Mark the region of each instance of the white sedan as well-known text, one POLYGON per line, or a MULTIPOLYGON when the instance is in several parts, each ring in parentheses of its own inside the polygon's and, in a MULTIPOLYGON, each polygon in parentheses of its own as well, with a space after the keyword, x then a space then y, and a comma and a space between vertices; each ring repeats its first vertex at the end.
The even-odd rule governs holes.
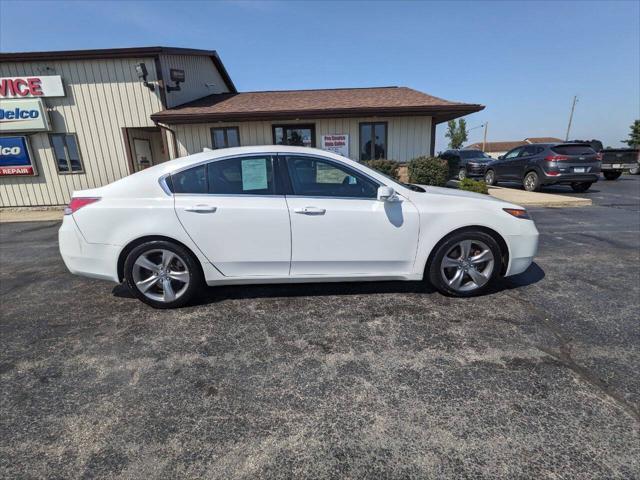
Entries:
POLYGON ((125 283, 139 299, 159 309, 186 305, 203 285, 383 280, 427 280, 443 294, 469 296, 484 292, 497 277, 519 274, 528 268, 537 252, 538 230, 524 209, 486 196, 452 189, 403 184, 348 158, 315 149, 284 146, 259 146, 208 151, 160 164, 97 189, 74 192, 59 232, 60 253, 71 273, 125 283))

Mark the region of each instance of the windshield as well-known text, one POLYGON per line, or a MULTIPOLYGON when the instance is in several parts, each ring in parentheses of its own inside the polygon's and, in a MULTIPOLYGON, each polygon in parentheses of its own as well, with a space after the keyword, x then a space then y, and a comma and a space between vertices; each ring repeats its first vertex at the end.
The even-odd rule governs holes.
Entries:
POLYGON ((474 150, 461 150, 460 152, 459 150, 460 157, 463 159, 476 159, 476 158, 480 159, 484 158, 488 159, 492 158, 489 155, 482 151, 474 150))

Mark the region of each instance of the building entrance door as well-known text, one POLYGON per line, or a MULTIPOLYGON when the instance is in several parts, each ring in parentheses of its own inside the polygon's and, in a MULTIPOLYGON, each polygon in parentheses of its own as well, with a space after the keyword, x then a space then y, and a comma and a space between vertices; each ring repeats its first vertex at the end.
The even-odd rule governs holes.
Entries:
POLYGON ((143 128, 129 128, 125 129, 125 143, 128 149, 129 164, 131 173, 145 169, 162 162, 169 160, 169 156, 163 138, 161 130, 155 127, 143 128))

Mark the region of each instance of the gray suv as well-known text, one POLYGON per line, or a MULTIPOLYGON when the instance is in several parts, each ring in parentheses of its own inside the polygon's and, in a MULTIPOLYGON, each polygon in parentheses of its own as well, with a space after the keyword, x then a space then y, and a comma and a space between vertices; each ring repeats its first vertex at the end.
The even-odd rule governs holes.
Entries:
POLYGON ((517 147, 487 165, 484 176, 487 185, 495 185, 500 181, 521 182, 527 191, 538 191, 543 185, 569 184, 575 192, 583 192, 589 189, 592 184, 598 180, 601 168, 600 156, 593 150, 589 144, 574 143, 533 144, 517 147))
POLYGON ((446 160, 451 165, 456 165, 454 172, 458 180, 462 180, 467 177, 483 177, 485 172, 485 166, 494 159, 484 152, 479 150, 467 149, 450 149, 439 155, 439 157, 446 160))

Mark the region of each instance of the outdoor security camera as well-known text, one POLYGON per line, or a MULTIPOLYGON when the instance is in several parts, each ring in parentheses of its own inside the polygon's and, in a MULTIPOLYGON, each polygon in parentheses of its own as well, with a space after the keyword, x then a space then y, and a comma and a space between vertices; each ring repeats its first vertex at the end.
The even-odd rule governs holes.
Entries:
POLYGON ((147 81, 148 73, 145 63, 138 63, 135 68, 138 78, 142 79, 143 81, 143 85, 153 91, 155 90, 155 86, 147 81))

